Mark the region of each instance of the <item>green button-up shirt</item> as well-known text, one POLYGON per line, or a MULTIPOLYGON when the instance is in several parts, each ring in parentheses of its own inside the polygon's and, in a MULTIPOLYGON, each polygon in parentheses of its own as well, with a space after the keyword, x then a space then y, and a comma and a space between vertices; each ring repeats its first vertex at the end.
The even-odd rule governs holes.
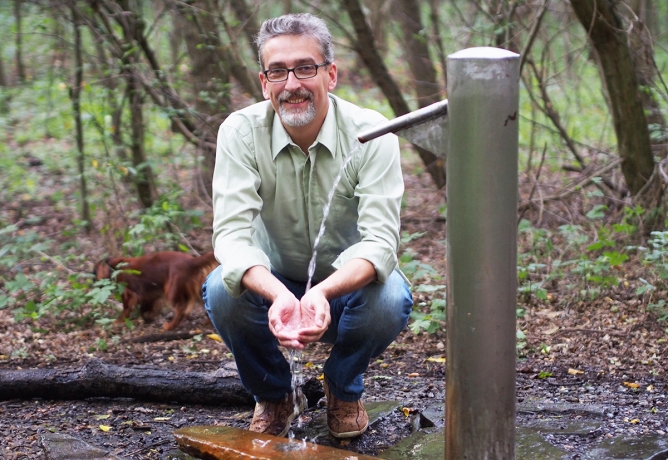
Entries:
POLYGON ((230 115, 220 126, 217 143, 216 163, 213 178, 213 244, 216 257, 221 264, 224 286, 231 295, 238 297, 244 290, 240 282, 246 270, 257 265, 272 269, 290 279, 307 282, 308 266, 315 248, 317 255, 313 282, 321 281, 354 257, 368 260, 376 269, 378 281, 383 283, 397 266, 400 220, 400 204, 404 189, 398 139, 393 135, 385 135, 359 146, 357 134, 387 120, 383 116, 372 110, 363 109, 330 94, 329 110, 317 138, 306 154, 290 139, 269 101, 257 103, 230 115), (323 217, 323 211, 335 179, 348 155, 354 155, 346 164, 340 181, 336 187, 323 234, 316 249, 314 245, 323 217))

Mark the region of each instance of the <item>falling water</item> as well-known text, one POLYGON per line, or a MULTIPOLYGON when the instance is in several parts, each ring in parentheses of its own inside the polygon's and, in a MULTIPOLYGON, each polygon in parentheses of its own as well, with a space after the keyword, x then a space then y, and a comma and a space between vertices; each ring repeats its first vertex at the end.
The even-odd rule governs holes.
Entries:
POLYGON ((329 213, 332 200, 337 186, 342 177, 345 168, 352 158, 355 151, 359 149, 361 145, 357 140, 345 158, 329 192, 326 204, 323 208, 323 216, 318 234, 315 239, 313 246, 313 253, 308 268, 308 278, 305 293, 311 288, 312 279, 315 269, 317 254, 317 247, 321 237, 324 233, 326 220, 329 213))
MULTIPOLYGON (((315 272, 317 253, 317 247, 321 238, 324 233, 326 220, 328 216, 335 191, 343 175, 345 168, 352 158, 355 151, 359 149, 362 144, 357 140, 344 159, 327 197, 327 200, 323 209, 323 215, 320 227, 313 244, 313 253, 308 268, 308 278, 305 290, 305 293, 310 290, 313 276, 315 272)), ((303 384, 303 373, 302 360, 303 350, 291 349, 288 350, 288 356, 292 379, 292 390, 294 394, 295 407, 295 411, 298 411, 299 401, 299 395, 298 390, 303 384)), ((302 420, 301 415, 298 418, 298 427, 301 427, 302 420)), ((290 431, 289 437, 293 440, 294 434, 290 431)))

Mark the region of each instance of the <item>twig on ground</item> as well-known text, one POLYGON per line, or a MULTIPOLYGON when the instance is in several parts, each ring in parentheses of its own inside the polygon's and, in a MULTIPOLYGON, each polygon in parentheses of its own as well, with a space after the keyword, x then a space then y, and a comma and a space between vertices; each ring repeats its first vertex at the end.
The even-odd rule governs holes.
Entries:
POLYGON ((120 343, 147 343, 152 342, 167 341, 182 340, 189 339, 197 335, 202 333, 202 331, 197 330, 193 331, 189 331, 169 332, 152 334, 148 334, 128 339, 121 340, 120 343))
POLYGON ((591 329, 581 328, 564 328, 556 332, 552 337, 558 337, 556 336, 572 333, 580 333, 602 334, 612 336, 623 337, 629 334, 626 332, 618 332, 606 330, 591 329))

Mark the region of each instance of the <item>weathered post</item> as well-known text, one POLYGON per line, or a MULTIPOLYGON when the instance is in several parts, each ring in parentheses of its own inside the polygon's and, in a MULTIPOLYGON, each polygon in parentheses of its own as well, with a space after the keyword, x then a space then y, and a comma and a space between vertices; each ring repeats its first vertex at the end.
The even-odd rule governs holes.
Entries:
POLYGON ((496 459, 511 460, 515 458, 515 330, 517 281, 516 262, 517 243, 519 55, 502 49, 481 47, 462 50, 447 57, 449 140, 447 167, 447 351, 445 460, 475 460, 496 459))

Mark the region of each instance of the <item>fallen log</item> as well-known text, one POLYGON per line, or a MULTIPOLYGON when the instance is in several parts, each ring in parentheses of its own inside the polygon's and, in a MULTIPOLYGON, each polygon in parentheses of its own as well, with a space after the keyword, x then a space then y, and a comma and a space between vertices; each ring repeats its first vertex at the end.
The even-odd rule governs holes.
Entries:
POLYGON ((53 400, 76 400, 96 397, 117 398, 131 398, 143 401, 188 404, 246 406, 254 404, 252 396, 245 390, 237 377, 218 373, 187 372, 170 370, 121 367, 107 364, 95 358, 79 369, 46 369, 0 370, 0 400, 39 398, 53 400))

